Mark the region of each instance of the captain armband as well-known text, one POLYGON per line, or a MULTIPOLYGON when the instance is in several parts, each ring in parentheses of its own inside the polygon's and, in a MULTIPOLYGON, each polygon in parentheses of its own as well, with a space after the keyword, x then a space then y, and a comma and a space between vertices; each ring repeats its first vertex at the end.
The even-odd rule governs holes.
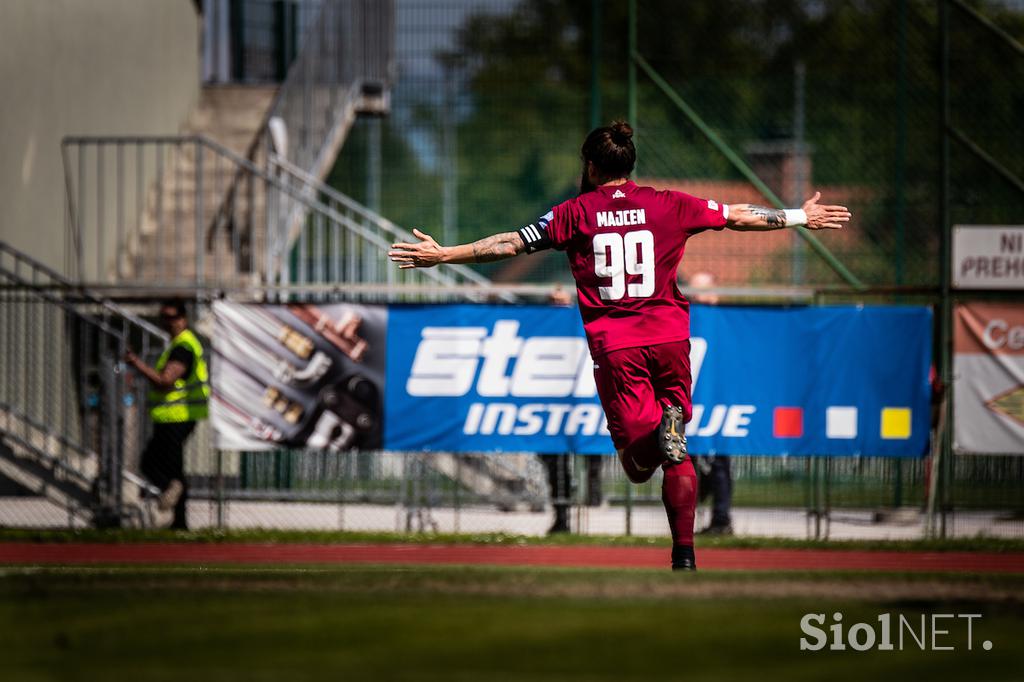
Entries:
POLYGON ((538 251, 552 248, 553 243, 548 234, 547 229, 548 224, 552 218, 552 213, 549 212, 535 223, 525 226, 517 231, 524 243, 526 253, 531 254, 538 251))

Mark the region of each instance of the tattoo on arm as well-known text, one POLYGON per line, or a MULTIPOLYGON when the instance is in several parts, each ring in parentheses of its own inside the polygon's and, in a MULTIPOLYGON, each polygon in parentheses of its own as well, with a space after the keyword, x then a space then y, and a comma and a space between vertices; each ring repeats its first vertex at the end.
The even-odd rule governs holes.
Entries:
POLYGON ((524 250, 524 242, 517 232, 507 232, 494 235, 477 241, 472 244, 474 261, 480 263, 497 261, 516 256, 524 250))
POLYGON ((786 221, 785 212, 780 209, 776 209, 758 205, 751 205, 749 208, 750 212, 756 216, 763 218, 769 227, 785 227, 786 221))

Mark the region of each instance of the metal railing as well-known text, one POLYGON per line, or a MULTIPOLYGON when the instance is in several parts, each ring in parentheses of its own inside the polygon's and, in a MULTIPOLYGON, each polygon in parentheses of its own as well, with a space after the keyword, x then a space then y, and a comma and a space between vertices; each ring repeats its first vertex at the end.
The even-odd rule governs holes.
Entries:
MULTIPOLYGON (((46 482, 30 489, 67 517, 66 522, 41 513, 35 499, 0 496, 0 521, 8 525, 37 526, 111 522, 144 523, 145 505, 134 505, 133 459, 146 439, 141 385, 131 386, 116 361, 128 341, 151 356, 163 341, 127 310, 71 283, 0 243, 0 475, 46 482), (118 509, 108 472, 120 460, 122 500, 118 509)), ((556 495, 547 491, 537 460, 530 455, 489 455, 401 452, 342 452, 290 449, 253 453, 218 450, 200 437, 200 466, 192 459, 190 521, 193 527, 337 528, 363 530, 544 533, 556 495)), ((928 460, 888 460, 877 458, 733 458, 735 528, 741 534, 828 538, 925 538, 921 509, 931 477, 928 460)), ((573 480, 558 498, 568 508, 573 532, 665 535, 658 483, 635 487, 626 482, 614 458, 567 457, 573 480)), ((1020 496, 1022 465, 1020 458, 967 456, 953 459, 957 471, 946 508, 950 536, 1021 537, 1020 496)), ((304 296, 317 296, 307 285, 304 296)))
MULTIPOLYGON (((274 153, 269 156, 269 166, 273 175, 294 188, 305 198, 317 198, 338 215, 345 217, 352 233, 373 234, 373 243, 384 249, 380 253, 364 252, 362 264, 365 278, 348 281, 353 286, 384 284, 400 288, 391 290, 390 297, 414 295, 417 285, 416 276, 423 271, 432 282, 446 288, 425 293, 480 301, 492 295, 506 301, 515 301, 517 296, 507 291, 501 291, 486 277, 463 265, 446 265, 436 270, 414 271, 400 270, 384 256, 392 243, 417 241, 413 234, 319 180, 314 176, 274 153), (462 291, 456 294, 454 287, 481 287, 481 292, 462 291)), ((357 271, 360 254, 355 248, 332 249, 327 226, 318 215, 307 221, 299 208, 283 213, 282 221, 291 230, 286 239, 296 247, 296 271, 280 279, 300 285, 330 284, 330 272, 357 271), (349 261, 343 266, 340 261, 346 257, 349 261)))
MULTIPOLYGON (((122 307, 81 288, 4 242, 0 242, 0 322, 3 358, 0 369, 0 465, 6 477, 65 511, 70 523, 75 518, 97 525, 146 522, 146 512, 140 496, 157 492, 130 470, 126 454, 140 452, 147 420, 139 418, 145 404, 144 386, 128 384, 121 359, 130 346, 146 357, 163 347, 168 335, 122 307)), ((0 516, 8 516, 0 505, 0 516)))
MULTIPOLYGON (((67 264, 73 280, 100 286, 227 290, 319 283, 336 287, 375 285, 415 286, 433 284, 445 287, 467 284, 487 288, 491 282, 465 266, 442 266, 427 270, 397 270, 385 255, 395 239, 412 239, 412 235, 281 158, 274 157, 269 171, 214 141, 201 136, 120 137, 67 137, 63 142, 71 261, 67 264)), ((411 293, 404 300, 419 300, 411 293)))
MULTIPOLYGON (((268 121, 279 121, 277 132, 272 133, 276 126, 264 126, 256 144, 262 144, 298 167, 321 178, 333 163, 341 140, 351 122, 358 100, 365 96, 386 99, 391 74, 394 48, 394 8, 391 0, 324 0, 317 20, 311 23, 301 41, 298 55, 289 68, 288 74, 268 112, 268 121)), ((385 100, 378 105, 386 108, 385 100)))
POLYGON ((360 255, 347 254, 347 273, 373 276, 377 259, 369 255, 388 245, 376 242, 373 231, 351 221, 352 205, 328 207, 317 200, 316 191, 305 188, 297 196, 293 181, 282 183, 270 173, 269 158, 273 154, 317 180, 325 176, 358 112, 386 114, 394 48, 394 9, 392 0, 325 0, 305 8, 316 13, 307 15, 295 59, 247 152, 240 157, 218 143, 203 137, 68 137, 62 143, 69 225, 68 272, 75 281, 191 287, 236 287, 254 284, 287 283, 292 247, 302 222, 344 227, 346 240, 335 239, 334 249, 349 248, 360 255))
MULTIPOLYGON (((275 155, 320 181, 327 175, 359 111, 381 115, 389 110, 389 85, 393 71, 394 10, 392 1, 346 0, 326 0, 320 7, 319 15, 308 26, 301 40, 299 52, 245 155, 248 162, 267 168, 269 157, 275 155)), ((214 222, 219 225, 229 212, 237 193, 245 191, 247 179, 239 168, 232 180, 214 222)), ((299 211, 289 217, 300 222, 306 213, 299 211)), ((288 235, 295 233, 294 225, 289 225, 288 235)))

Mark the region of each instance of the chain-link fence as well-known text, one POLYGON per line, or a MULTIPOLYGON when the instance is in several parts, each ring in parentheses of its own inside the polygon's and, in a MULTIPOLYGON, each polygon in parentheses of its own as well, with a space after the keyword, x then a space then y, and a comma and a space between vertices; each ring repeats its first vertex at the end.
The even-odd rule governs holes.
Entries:
MULTIPOLYGON (((782 2, 680 3, 639 0, 635 3, 636 53, 649 69, 637 67, 635 86, 630 85, 629 3, 526 2, 398 3, 398 73, 390 119, 359 123, 330 180, 407 224, 428 229, 443 242, 464 241, 529 222, 553 204, 574 194, 579 170, 578 147, 589 126, 632 114, 638 149, 637 179, 728 202, 770 203, 743 170, 754 174, 787 205, 798 205, 816 188, 825 201, 850 205, 856 217, 849 230, 817 236, 858 280, 871 286, 939 287, 944 200, 949 202, 948 221, 981 224, 1019 222, 1021 163, 1017 87, 1024 61, 1012 40, 1024 37, 1024 5, 1015 1, 782 2), (949 196, 942 197, 943 87, 950 92, 951 147, 949 196), (949 11, 948 42, 943 37, 941 10, 949 11)), ((927 463, 863 459, 813 462, 738 458, 735 467, 737 505, 862 509, 867 521, 894 517, 884 510, 921 506, 931 474, 927 463)), ((681 275, 710 271, 725 286, 835 286, 844 282, 796 233, 706 234, 688 243, 681 275)), ((1019 512, 1020 466, 1014 457, 955 457, 943 504, 961 509, 998 508, 1003 530, 1019 512)), ((548 253, 484 268, 498 280, 551 282, 569 279, 562 254, 548 253)), ((905 292, 874 300, 938 304, 937 294, 922 298, 905 292)))
MULTIPOLYGON (((476 454, 290 449, 250 452, 217 449, 209 422, 203 421, 185 443, 186 517, 189 528, 247 528, 409 532, 545 534, 550 531, 660 537, 669 531, 661 502, 660 476, 641 486, 629 484, 614 457, 572 455, 476 454)), ((144 463, 153 427, 147 412, 147 382, 122 364, 124 349, 134 346, 151 366, 164 349, 164 342, 142 336, 142 327, 94 301, 69 296, 69 290, 9 278, 0 307, 4 337, 2 491, 0 495, 0 524, 19 527, 83 526, 110 523, 147 526, 166 524, 168 518, 144 463)), ((924 537, 931 459, 894 459, 863 457, 732 457, 732 528, 738 535, 755 536, 902 539, 924 537)), ((1020 491, 1024 485, 1024 459, 1013 457, 958 456, 939 500, 939 529, 947 536, 1021 537, 1024 533, 1020 491)), ((210 348, 206 305, 189 310, 206 349, 210 348)), ((707 494, 697 528, 708 524, 715 499, 707 494)), ((143 303, 134 312, 152 314, 155 306, 143 303)), ((701 483, 711 492, 710 478, 701 483)), ((709 463, 699 458, 698 470, 709 463)))
POLYGON ((138 475, 138 456, 148 433, 148 421, 144 417, 146 389, 142 382, 132 382, 122 363, 126 352, 133 346, 145 354, 162 347, 166 336, 156 328, 109 303, 76 290, 58 274, 0 242, 0 327, 3 331, 3 372, 0 388, 0 524, 8 526, 153 524, 154 520, 150 503, 159 491, 138 475))
MULTIPOLYGON (((627 116, 634 97, 639 180, 729 202, 770 203, 672 98, 679 98, 787 205, 798 205, 817 188, 825 201, 850 205, 856 217, 850 229, 818 236, 858 279, 870 285, 939 285, 941 231, 942 45, 937 2, 927 0, 880 2, 683 3, 643 0, 636 2, 637 52, 652 72, 639 69, 633 90, 629 89, 628 2, 487 1, 397 3, 397 75, 390 118, 358 122, 333 171, 332 184, 402 224, 425 228, 443 241, 464 241, 531 222, 554 204, 576 193, 579 169, 578 149, 590 124, 627 116)), ((984 224, 1019 221, 1020 187, 1006 177, 1022 175, 1018 83, 1024 74, 1024 57, 952 1, 949 43, 952 122, 968 141, 952 146, 951 221, 984 224)), ((824 285, 844 283, 795 233, 765 235, 707 235, 690 242, 683 269, 709 271, 729 285, 824 285)), ((559 254, 485 267, 500 280, 556 281, 569 277, 559 254)), ((1024 4, 994 0, 971 4, 1001 30, 1019 39, 1024 33, 1024 4)))
MULTIPOLYGON (((950 4, 949 43, 943 46, 938 1, 824 2, 636 3, 636 53, 650 69, 637 66, 635 87, 630 87, 629 3, 538 0, 396 1, 396 78, 390 90, 390 115, 357 119, 330 176, 331 184, 400 225, 423 227, 447 244, 525 225, 578 190, 579 146, 590 125, 629 115, 634 100, 639 180, 729 202, 769 202, 721 149, 728 147, 787 204, 795 205, 813 189, 855 211, 852 228, 821 239, 858 279, 869 284, 935 287, 940 280, 942 88, 951 92, 950 222, 1018 223, 1024 138, 1018 132, 1024 58, 971 13, 974 7, 1010 38, 1024 36, 1024 5, 1015 0, 950 4), (942 80, 942 54, 950 56, 949 78, 942 80), (707 123, 718 145, 694 121, 707 123)), ((249 452, 217 451, 205 425, 187 440, 190 526, 543 533, 561 522, 575 533, 667 534, 658 483, 629 486, 613 457, 509 455, 301 451, 249 452)), ((9 280, 0 311, 5 430, 38 450, 56 438, 70 441, 60 456, 118 451, 124 468, 135 476, 150 424, 142 411, 141 382, 125 391, 120 354, 139 335, 80 337, 67 319, 85 317, 96 302, 45 299, 38 282, 9 280), (96 442, 103 429, 85 426, 89 420, 110 420, 126 442, 120 450, 96 442), (85 372, 73 349, 102 348, 107 354, 87 353, 93 368, 85 372), (103 399, 102 385, 119 386, 120 398, 103 399)), ((732 459, 734 529, 741 534, 848 537, 921 537, 921 510, 932 475, 928 459, 736 457, 732 459)), ((794 234, 703 235, 688 245, 684 272, 709 271, 727 286, 816 286, 840 284, 840 278, 794 234)), ((1023 536, 1024 458, 957 455, 941 491, 942 530, 949 535, 1023 536)), ((258 2, 246 34, 270 57, 241 57, 261 82, 288 59, 291 38, 318 4, 258 2)), ((35 526, 94 522, 34 493, 5 469, 2 525, 35 526)), ((570 278, 561 254, 549 253, 480 268, 496 280, 550 283, 570 278)), ((4 456, 24 458, 4 435, 4 456)), ((153 343, 143 358, 152 365, 161 348, 153 343)), ((89 489, 79 507, 97 500, 89 489)), ((912 300, 903 292, 884 300, 912 300)))

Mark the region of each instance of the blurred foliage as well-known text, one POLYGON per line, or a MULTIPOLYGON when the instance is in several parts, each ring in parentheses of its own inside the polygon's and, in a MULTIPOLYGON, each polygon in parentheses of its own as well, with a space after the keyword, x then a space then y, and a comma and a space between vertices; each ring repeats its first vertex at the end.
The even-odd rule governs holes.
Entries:
MULTIPOLYGON (((386 207, 385 216, 398 224, 411 226, 432 225, 440 222, 440 208, 429 204, 425 206, 407 201, 410 191, 440 194, 441 178, 422 167, 412 149, 403 139, 401 132, 390 125, 381 125, 381 163, 387 177, 395 170, 401 174, 401 182, 381 182, 381 206, 386 207)), ((366 160, 370 136, 369 127, 365 121, 360 125, 356 126, 345 142, 345 149, 327 178, 327 184, 352 197, 367 203, 367 181, 366 160)))
MULTIPOLYGON (((859 277, 872 284, 938 284, 940 231, 940 50, 937 3, 931 0, 745 0, 681 3, 670 0, 638 0, 638 47, 641 54, 712 127, 741 155, 751 143, 792 139, 794 133, 796 63, 806 65, 806 140, 812 151, 812 185, 843 186, 852 193, 858 237, 837 253, 859 277)), ((440 231, 443 215, 445 139, 451 141, 458 238, 466 241, 524 224, 576 192, 580 146, 590 123, 592 24, 591 3, 562 0, 525 0, 517 3, 462 3, 454 16, 451 3, 415 3, 419 12, 449 17, 450 40, 437 40, 431 49, 403 51, 402 21, 399 34, 400 76, 395 89, 395 112, 385 123, 383 213, 399 222, 440 231)), ((1020 112, 1024 111, 1024 59, 954 6, 950 8, 951 120, 1013 174, 1024 178, 1024 137, 1020 133, 1020 112)), ((641 72, 638 77, 637 176, 667 180, 740 181, 740 175, 641 72)), ((1021 223, 1022 194, 957 142, 951 141, 951 216, 954 223, 1021 223)), ((626 116, 627 2, 601 2, 600 49, 601 122, 626 116)), ((331 180, 360 199, 364 174, 359 124, 331 180)), ((1011 36, 1024 40, 1024 7, 1015 2, 974 0, 971 4, 1011 36)), ((755 281, 778 284, 790 254, 771 253, 747 268, 755 281)), ((838 284, 832 272, 808 255, 805 282, 838 284)), ((558 262, 547 258, 531 277, 554 280, 558 262)))

